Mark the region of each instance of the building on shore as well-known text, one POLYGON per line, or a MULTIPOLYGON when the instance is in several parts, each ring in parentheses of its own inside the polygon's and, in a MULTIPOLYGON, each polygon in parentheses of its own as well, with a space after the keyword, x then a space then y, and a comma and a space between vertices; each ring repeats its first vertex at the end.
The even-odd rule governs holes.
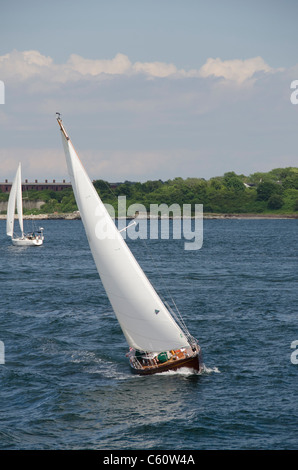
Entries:
MULTIPOLYGON (((54 179, 51 183, 47 180, 44 181, 46 182, 38 182, 38 180, 33 181, 35 182, 30 182, 29 183, 27 179, 22 184, 22 191, 36 190, 37 191, 47 190, 56 191, 60 191, 67 188, 71 188, 71 183, 66 183, 65 179, 61 182, 57 182, 54 179)), ((13 182, 8 182, 8 180, 3 181, 5 182, 0 182, 0 192, 5 193, 9 193, 11 189, 12 183, 13 182)))

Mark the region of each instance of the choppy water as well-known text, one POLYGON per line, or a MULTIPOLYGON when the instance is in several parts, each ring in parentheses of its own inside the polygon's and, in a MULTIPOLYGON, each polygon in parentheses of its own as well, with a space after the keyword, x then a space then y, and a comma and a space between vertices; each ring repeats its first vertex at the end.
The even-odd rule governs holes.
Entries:
POLYGON ((150 250, 150 257, 142 240, 127 241, 156 288, 160 289, 160 274, 166 282, 192 334, 199 339, 204 355, 205 371, 200 377, 185 371, 142 377, 131 375, 125 355, 127 346, 98 277, 81 221, 42 221, 46 239, 43 247, 25 248, 13 247, 5 236, 5 221, 0 221, 0 272, 1 286, 0 309, 1 320, 0 339, 5 344, 5 363, 0 365, 0 449, 76 449, 169 450, 236 449, 298 449, 298 389, 297 385, 298 365, 291 362, 291 343, 298 339, 297 316, 298 294, 297 249, 298 220, 204 220, 204 241, 202 250, 184 251, 183 240, 147 240, 146 245, 150 250))

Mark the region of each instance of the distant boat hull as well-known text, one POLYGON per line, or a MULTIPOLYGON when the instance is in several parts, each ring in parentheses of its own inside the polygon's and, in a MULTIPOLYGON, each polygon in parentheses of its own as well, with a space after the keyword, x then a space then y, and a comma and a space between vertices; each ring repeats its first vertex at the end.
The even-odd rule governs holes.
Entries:
POLYGON ((22 238, 12 238, 12 244, 15 246, 41 246, 43 243, 43 239, 41 238, 35 238, 31 239, 26 237, 22 238))
POLYGON ((203 368, 203 363, 201 349, 198 345, 196 351, 190 356, 179 358, 174 359, 173 357, 164 363, 150 364, 141 364, 138 360, 137 367, 130 360, 130 365, 131 369, 134 374, 143 375, 150 375, 170 371, 175 371, 179 369, 184 368, 190 369, 197 373, 202 372, 203 368))

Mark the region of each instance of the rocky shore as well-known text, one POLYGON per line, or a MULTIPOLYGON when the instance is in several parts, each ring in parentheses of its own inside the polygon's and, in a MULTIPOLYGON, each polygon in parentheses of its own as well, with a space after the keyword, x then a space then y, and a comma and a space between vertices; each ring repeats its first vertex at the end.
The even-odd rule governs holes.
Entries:
MULTIPOLYGON (((222 214, 208 213, 204 213, 202 218, 207 219, 259 219, 298 219, 298 214, 243 214, 239 213, 235 214, 222 214)), ((65 220, 77 220, 81 219, 79 211, 77 211, 70 213, 63 213, 41 214, 36 215, 32 214, 23 216, 24 220, 56 220, 60 219, 65 220)), ((6 219, 6 214, 0 214, 0 219, 6 219)))
POLYGON ((296 214, 242 214, 214 214, 210 213, 212 214, 204 214, 203 217, 205 219, 298 219, 298 213, 296 214))
MULTIPOLYGON (((76 212, 68 213, 62 213, 42 214, 31 214, 23 215, 23 219, 26 220, 50 220, 55 219, 72 220, 81 219, 80 214, 77 210, 76 212)), ((6 215, 0 214, 0 219, 6 219, 6 215)), ((17 219, 17 214, 16 217, 17 219)))

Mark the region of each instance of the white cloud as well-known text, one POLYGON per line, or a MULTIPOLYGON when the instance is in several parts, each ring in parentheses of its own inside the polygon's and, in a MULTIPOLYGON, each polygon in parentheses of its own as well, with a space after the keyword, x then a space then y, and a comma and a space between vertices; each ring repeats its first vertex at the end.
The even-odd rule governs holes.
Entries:
POLYGON ((132 63, 125 54, 119 53, 112 59, 87 59, 76 54, 72 54, 65 64, 55 64, 52 58, 47 56, 42 55, 39 51, 31 50, 21 52, 15 50, 0 57, 0 77, 4 80, 16 78, 18 80, 25 80, 39 76, 44 79, 54 82, 62 83, 84 79, 106 76, 132 75, 141 74, 153 78, 161 78, 172 77, 179 78, 196 77, 200 78, 219 77, 227 81, 236 82, 240 84, 252 79, 257 72, 269 73, 274 71, 261 57, 257 57, 244 60, 229 60, 223 61, 219 58, 208 58, 205 64, 200 68, 187 71, 177 68, 174 64, 162 62, 139 62, 132 63))
POLYGON ((144 73, 150 76, 155 77, 167 77, 171 75, 173 75, 177 73, 177 69, 175 65, 159 62, 148 62, 144 63, 140 62, 136 62, 133 66, 133 70, 137 73, 144 73))
POLYGON ((273 72, 273 70, 261 57, 249 58, 251 59, 241 60, 236 59, 234 60, 229 60, 223 61, 219 58, 214 59, 210 57, 206 62, 200 69, 200 76, 206 78, 211 76, 218 77, 222 78, 229 81, 233 81, 238 83, 242 83, 253 78, 254 75, 258 72, 273 72))
POLYGON ((125 74, 131 70, 131 63, 127 56, 123 54, 119 53, 111 60, 97 60, 85 59, 79 55, 73 54, 70 57, 67 63, 69 65, 70 69, 78 72, 82 75, 89 75, 95 76, 99 75, 103 73, 111 75, 120 74, 125 74))
POLYGON ((4 82, 7 93, 5 105, 1 105, 0 116, 2 135, 0 154, 0 173, 3 179, 13 177, 19 159, 23 162, 24 174, 28 179, 67 178, 67 172, 55 119, 55 111, 61 112, 91 178, 102 178, 111 181, 158 179, 166 179, 177 176, 215 176, 230 170, 247 174, 260 169, 296 165, 296 149, 293 135, 297 110, 290 102, 290 83, 297 78, 297 67, 278 73, 260 57, 243 60, 208 59, 202 67, 186 70, 179 69, 175 64, 160 62, 131 62, 125 54, 118 54, 111 59, 95 60, 72 54, 65 63, 59 64, 37 51, 13 51, 0 57, 0 79, 4 82))
POLYGON ((15 50, 10 53, 0 56, 0 74, 3 79, 14 78, 24 80, 28 79, 35 75, 39 75, 45 71, 45 70, 50 71, 54 64, 52 58, 44 56, 39 52, 34 50, 21 52, 15 50))

